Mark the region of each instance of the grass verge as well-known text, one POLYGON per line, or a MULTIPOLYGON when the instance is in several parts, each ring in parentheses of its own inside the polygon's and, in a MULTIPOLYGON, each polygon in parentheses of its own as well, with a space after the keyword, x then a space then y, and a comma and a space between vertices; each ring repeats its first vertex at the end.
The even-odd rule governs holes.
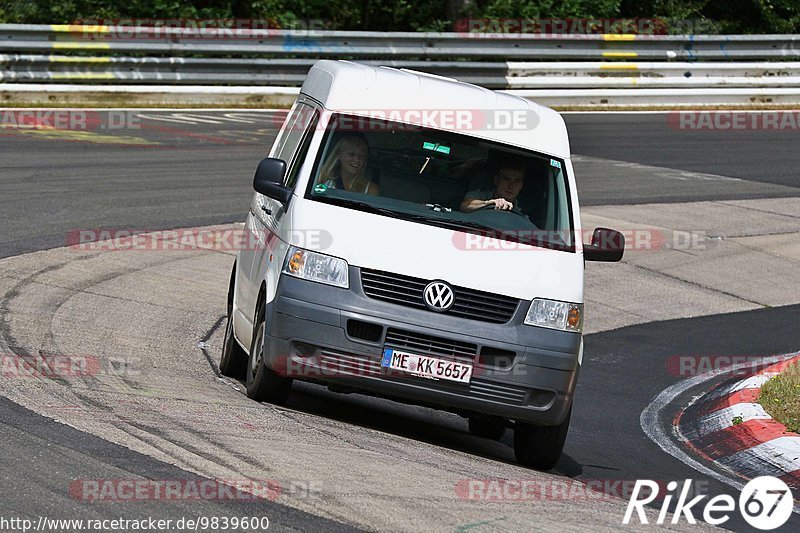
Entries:
POLYGON ((783 424, 791 431, 800 433, 800 361, 790 366, 780 374, 772 378, 762 387, 758 400, 770 416, 783 424))

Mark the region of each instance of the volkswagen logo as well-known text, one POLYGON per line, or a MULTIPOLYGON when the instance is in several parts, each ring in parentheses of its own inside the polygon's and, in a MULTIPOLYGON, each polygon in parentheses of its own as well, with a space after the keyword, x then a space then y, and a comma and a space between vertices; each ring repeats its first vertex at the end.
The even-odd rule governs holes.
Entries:
POLYGON ((438 312, 443 312, 449 310, 452 306, 454 302, 454 294, 452 288, 446 283, 442 281, 433 281, 426 286, 423 293, 424 302, 429 309, 438 312))

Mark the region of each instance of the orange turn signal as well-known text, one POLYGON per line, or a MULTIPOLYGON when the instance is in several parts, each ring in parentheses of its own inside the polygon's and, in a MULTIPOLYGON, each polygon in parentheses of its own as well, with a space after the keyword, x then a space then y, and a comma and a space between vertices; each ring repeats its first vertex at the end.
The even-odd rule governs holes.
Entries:
POLYGON ((580 324, 581 318, 581 312, 579 307, 575 306, 571 306, 568 312, 567 321, 567 325, 569 329, 577 329, 580 324))
POLYGON ((302 251, 298 250, 293 254, 288 263, 288 270, 293 273, 297 273, 301 271, 304 263, 304 255, 302 251))

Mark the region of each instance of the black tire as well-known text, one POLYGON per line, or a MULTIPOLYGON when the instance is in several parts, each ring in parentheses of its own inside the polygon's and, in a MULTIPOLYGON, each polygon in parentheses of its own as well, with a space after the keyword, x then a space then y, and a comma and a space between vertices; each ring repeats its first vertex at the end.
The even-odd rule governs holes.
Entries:
POLYGON ((291 390, 292 379, 281 376, 265 365, 264 358, 265 345, 264 340, 266 329, 264 305, 259 304, 256 314, 256 319, 246 373, 246 388, 248 397, 259 402, 265 401, 277 405, 285 405, 291 390))
POLYGON ((227 321, 223 343, 222 353, 220 358, 219 369, 221 374, 230 377, 238 379, 245 377, 245 371, 247 367, 247 354, 235 339, 233 333, 233 324, 232 320, 233 304, 234 279, 236 266, 234 265, 229 288, 227 304, 227 321))
POLYGON ((234 338, 232 328, 232 321, 229 315, 226 327, 219 367, 220 374, 237 379, 245 378, 245 371, 247 367, 247 355, 245 352, 234 338))
POLYGON ((565 419, 561 424, 553 426, 538 426, 516 421, 514 433, 514 448, 517 461, 522 465, 540 470, 550 470, 555 466, 560 457, 565 443, 571 416, 571 407, 565 419))
POLYGON ((505 435, 507 422, 503 419, 498 417, 469 417, 468 422, 469 432, 475 436, 492 440, 499 440, 505 435))

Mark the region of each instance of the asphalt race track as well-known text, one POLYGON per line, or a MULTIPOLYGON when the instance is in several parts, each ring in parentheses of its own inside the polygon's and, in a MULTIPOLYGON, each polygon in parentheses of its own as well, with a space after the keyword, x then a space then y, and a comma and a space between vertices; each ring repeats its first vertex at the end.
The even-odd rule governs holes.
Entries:
MULTIPOLYGON (((271 529, 318 530, 380 529, 486 531, 596 527, 609 530, 622 522, 623 500, 517 502, 504 505, 462 501, 455 487, 458 480, 487 478, 602 481, 694 479, 706 493, 739 495, 733 487, 699 473, 661 450, 641 429, 640 416, 656 395, 680 379, 666 370, 673 357, 726 354, 759 357, 800 351, 800 209, 798 131, 683 131, 672 126, 665 114, 565 114, 571 137, 585 228, 601 225, 702 233, 702 246, 627 253, 621 265, 587 265, 587 327, 584 362, 565 454, 550 475, 527 471, 514 464, 510 431, 499 444, 470 436, 462 418, 357 395, 338 395, 313 385, 300 385, 285 409, 250 402, 233 383, 216 378, 231 253, 174 252, 167 254, 85 252, 65 249, 72 231, 95 228, 151 230, 241 223, 250 201, 252 173, 276 135, 280 112, 186 111, 130 111, 128 127, 109 131, 102 116, 87 131, 0 128, 0 355, 47 353, 90 354, 135 362, 138 374, 71 384, 4 378, 0 383, 2 516, 68 518, 268 515, 271 529), (317 487, 303 496, 291 491, 272 502, 212 501, 88 502, 69 493, 74 480, 125 479, 271 479, 308 482, 317 487)), ((747 526, 736 513, 724 527, 740 530, 747 526)), ((799 529, 800 517, 795 514, 783 530, 799 529)), ((676 398, 676 412, 689 398, 676 398)))

